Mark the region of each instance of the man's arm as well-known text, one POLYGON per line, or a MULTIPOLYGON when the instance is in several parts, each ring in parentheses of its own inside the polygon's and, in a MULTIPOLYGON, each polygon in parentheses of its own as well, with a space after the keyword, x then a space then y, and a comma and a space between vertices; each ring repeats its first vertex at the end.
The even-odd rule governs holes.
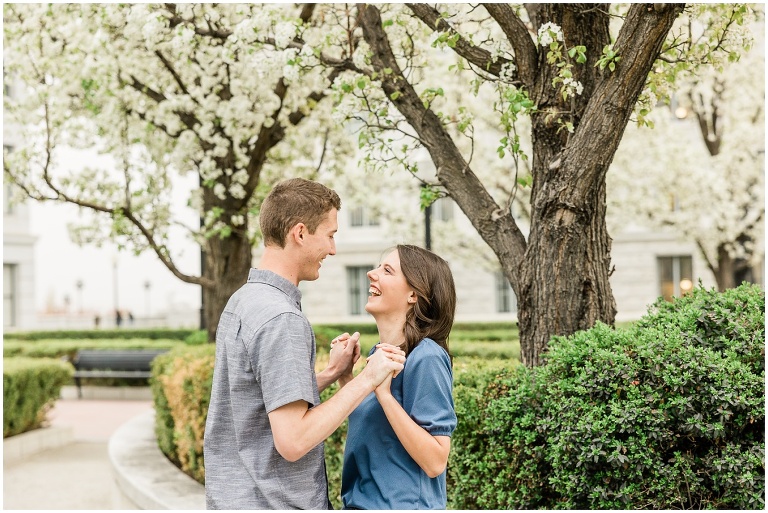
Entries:
POLYGON ((368 359, 368 363, 361 373, 350 381, 327 401, 311 409, 305 401, 296 401, 278 408, 268 414, 272 430, 275 447, 282 457, 291 462, 298 460, 333 433, 357 406, 383 381, 389 376, 402 370, 405 358, 401 351, 386 351, 377 351, 368 359))

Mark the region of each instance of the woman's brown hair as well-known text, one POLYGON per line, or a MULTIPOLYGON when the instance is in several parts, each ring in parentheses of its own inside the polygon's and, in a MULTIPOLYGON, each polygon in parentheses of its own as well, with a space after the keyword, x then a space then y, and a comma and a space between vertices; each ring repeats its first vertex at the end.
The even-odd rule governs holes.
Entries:
POLYGON ((454 321, 456 302, 455 286, 451 270, 446 261, 431 251, 412 245, 397 245, 401 269, 408 284, 415 292, 416 302, 407 314, 404 328, 405 342, 404 350, 408 356, 421 340, 428 337, 449 352, 448 338, 454 321))

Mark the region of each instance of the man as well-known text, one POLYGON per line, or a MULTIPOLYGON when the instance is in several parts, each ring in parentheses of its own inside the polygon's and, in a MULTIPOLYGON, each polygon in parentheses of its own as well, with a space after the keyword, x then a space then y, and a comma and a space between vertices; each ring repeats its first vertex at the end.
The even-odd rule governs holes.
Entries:
POLYGON ((389 376, 402 370, 405 357, 400 349, 388 346, 374 354, 360 374, 353 378, 352 368, 360 353, 358 333, 333 346, 328 367, 315 375, 315 338, 309 322, 301 312, 299 282, 316 280, 325 256, 336 254, 334 236, 338 228, 337 215, 341 203, 337 194, 321 184, 303 179, 291 179, 278 184, 263 202, 259 219, 265 247, 258 269, 251 269, 246 284, 233 294, 223 312, 217 329, 216 354, 212 391, 205 431, 206 501, 208 509, 329 509, 327 479, 324 462, 323 442, 370 392, 389 376), (320 404, 319 392, 337 380, 343 386, 330 400, 320 404))

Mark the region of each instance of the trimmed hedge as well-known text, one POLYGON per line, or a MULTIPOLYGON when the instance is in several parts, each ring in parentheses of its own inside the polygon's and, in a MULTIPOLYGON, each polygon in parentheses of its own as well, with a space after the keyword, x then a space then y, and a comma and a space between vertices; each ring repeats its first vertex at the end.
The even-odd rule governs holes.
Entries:
POLYGON ((198 330, 192 329, 144 328, 138 329, 126 328, 124 329, 101 329, 79 330, 36 331, 22 332, 8 332, 3 334, 4 340, 24 340, 31 341, 55 339, 164 339, 184 340, 198 330))
POLYGON ((763 509, 765 496, 764 293, 759 287, 745 285, 722 293, 697 288, 693 294, 668 303, 660 299, 636 325, 620 331, 601 324, 590 330, 552 339, 545 366, 503 374, 477 398, 477 407, 463 417, 466 429, 453 439, 457 450, 450 473, 454 486, 449 495, 454 509, 763 509))
POLYGON ((60 358, 65 357, 71 360, 75 357, 78 350, 85 349, 170 349, 184 344, 184 342, 176 339, 41 339, 36 341, 7 340, 3 341, 3 354, 4 358, 20 356, 39 358, 60 358))
POLYGON ((198 481, 204 484, 203 436, 210 398, 214 365, 215 349, 214 343, 195 346, 180 346, 155 358, 152 363, 152 377, 150 381, 156 410, 155 430, 159 447, 180 469, 198 481))
POLYGON ((70 364, 58 360, 39 358, 3 358, 3 438, 15 435, 40 427, 45 419, 45 415, 52 404, 59 397, 62 386, 68 382, 74 370, 70 364))

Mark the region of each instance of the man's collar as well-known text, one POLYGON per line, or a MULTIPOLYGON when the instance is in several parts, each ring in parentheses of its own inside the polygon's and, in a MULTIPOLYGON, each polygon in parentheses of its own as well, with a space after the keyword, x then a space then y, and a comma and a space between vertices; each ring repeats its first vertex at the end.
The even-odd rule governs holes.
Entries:
POLYGON ((251 268, 247 280, 248 283, 263 283, 274 287, 282 291, 299 305, 302 299, 302 295, 298 287, 288 280, 272 271, 255 268, 251 268))

